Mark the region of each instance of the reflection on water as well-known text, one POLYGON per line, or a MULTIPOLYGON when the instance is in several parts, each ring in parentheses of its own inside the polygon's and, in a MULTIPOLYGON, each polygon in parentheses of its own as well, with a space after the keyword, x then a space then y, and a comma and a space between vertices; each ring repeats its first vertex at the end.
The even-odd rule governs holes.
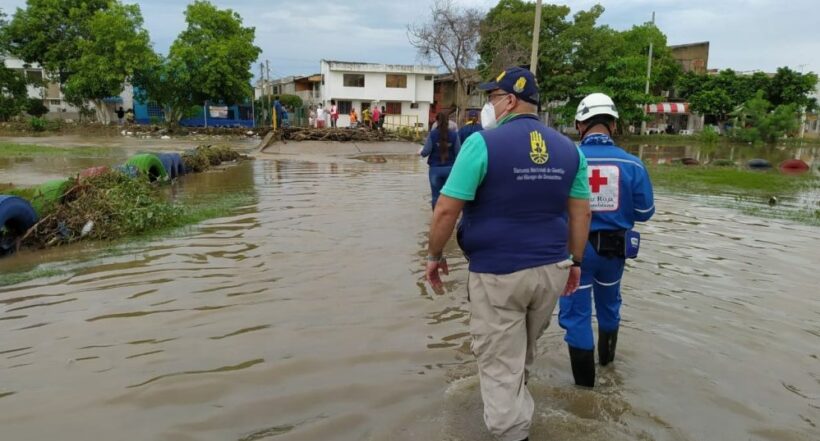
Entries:
MULTIPOLYGON (((48 261, 67 268, 69 274, 0 288, 0 420, 4 439, 121 439, 123 433, 139 433, 138 439, 177 440, 487 440, 467 327, 466 265, 453 242, 446 249, 452 263, 445 296, 436 296, 421 283, 429 209, 426 165, 414 158, 386 156, 364 162, 321 163, 261 160, 188 178, 172 191, 176 198, 208 199, 215 192, 254 192, 253 204, 173 236, 125 246, 115 253, 105 253, 102 245, 17 255, 0 262, 0 272, 48 261)), ((820 299, 817 292, 818 228, 753 218, 683 198, 660 195, 656 220, 641 228, 645 243, 641 258, 630 262, 624 288, 624 324, 615 365, 599 370, 600 386, 593 391, 575 389, 557 319, 545 335, 530 383, 537 405, 532 440, 571 439, 592 440, 813 439, 820 421, 820 299)))

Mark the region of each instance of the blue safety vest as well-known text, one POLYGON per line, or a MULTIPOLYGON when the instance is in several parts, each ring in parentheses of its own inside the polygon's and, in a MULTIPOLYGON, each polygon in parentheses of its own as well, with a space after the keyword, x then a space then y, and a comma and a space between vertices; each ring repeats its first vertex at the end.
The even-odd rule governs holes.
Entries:
POLYGON ((619 148, 609 136, 601 134, 592 134, 583 140, 580 147, 588 162, 588 171, 591 194, 590 205, 593 213, 590 231, 611 230, 625 230, 632 229, 636 221, 641 222, 649 220, 655 211, 652 185, 648 174, 641 160, 619 148))
POLYGON ((475 199, 465 204, 458 233, 459 243, 469 261, 469 271, 482 273, 505 274, 561 261, 568 257, 567 244, 568 231, 567 218, 567 204, 572 185, 578 171, 580 158, 577 148, 569 139, 543 124, 533 115, 519 115, 495 129, 479 132, 486 142, 488 159, 486 175, 477 190, 475 199))

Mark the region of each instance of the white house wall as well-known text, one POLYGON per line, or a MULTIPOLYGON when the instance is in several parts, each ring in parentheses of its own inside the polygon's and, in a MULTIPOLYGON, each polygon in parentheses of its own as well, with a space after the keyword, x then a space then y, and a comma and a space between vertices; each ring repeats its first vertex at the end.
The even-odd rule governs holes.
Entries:
MULTIPOLYGON (((405 126, 418 124, 420 128, 426 129, 430 110, 434 95, 434 76, 437 71, 435 67, 398 65, 322 62, 320 68, 325 82, 321 87, 321 102, 328 108, 331 100, 344 101, 351 101, 361 121, 361 113, 362 103, 375 103, 379 106, 386 106, 386 102, 400 102, 402 106, 401 115, 388 115, 386 125, 401 125, 405 126), (387 74, 407 75, 407 88, 388 88, 386 84, 387 74), (364 74, 364 87, 344 87, 344 74, 364 74), (411 108, 414 103, 417 108, 411 108)), ((341 115, 337 124, 341 127, 348 127, 350 123, 348 115, 341 115)))

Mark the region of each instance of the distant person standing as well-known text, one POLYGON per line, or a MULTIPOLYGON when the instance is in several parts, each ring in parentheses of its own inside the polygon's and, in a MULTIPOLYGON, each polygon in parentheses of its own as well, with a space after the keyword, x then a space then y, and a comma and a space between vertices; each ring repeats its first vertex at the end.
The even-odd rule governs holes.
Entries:
POLYGON ((325 127, 325 113, 323 107, 321 103, 319 103, 317 107, 316 114, 316 126, 317 128, 321 128, 325 127))
POLYGON ((281 129, 282 123, 283 111, 283 107, 278 96, 275 97, 274 105, 274 109, 275 111, 274 115, 276 119, 276 127, 281 129))
POLYGON ((383 107, 382 105, 378 120, 379 128, 381 130, 385 129, 384 128, 384 124, 386 117, 386 111, 384 105, 383 107))
MULTIPOLYGON (((420 155, 427 158, 427 162, 429 166, 429 179, 431 190, 431 204, 434 209, 441 190, 450 174, 453 165, 460 150, 461 145, 458 134, 455 130, 435 128, 431 131, 422 150, 421 149, 420 155)), ((437 120, 443 125, 447 125, 448 116, 446 112, 440 112, 437 116, 437 120)))
POLYGON ((378 129, 379 127, 379 122, 381 118, 381 113, 378 106, 374 106, 374 109, 372 115, 372 128, 374 129, 378 129))
POLYGON ((465 142, 468 137, 474 133, 482 130, 482 126, 479 120, 479 115, 478 111, 474 110, 470 110, 467 116, 467 120, 465 124, 459 131, 459 137, 461 142, 465 142))
POLYGON ((315 127, 316 121, 316 110, 314 106, 311 106, 309 110, 309 126, 311 127, 315 127))
POLYGON ((118 120, 119 125, 122 125, 125 114, 125 112, 122 106, 121 106, 117 109, 116 113, 118 120))
POLYGON ((611 97, 601 93, 593 93, 582 100, 577 109, 575 123, 581 137, 580 150, 587 159, 592 217, 589 236, 582 259, 580 286, 574 294, 560 299, 559 325, 566 330, 565 340, 568 344, 573 375, 577 385, 591 387, 595 384, 594 340, 592 326, 592 299, 594 299, 598 329, 598 352, 600 365, 605 366, 614 360, 620 320, 621 295, 620 288, 626 258, 636 258, 641 239, 633 230, 635 221, 644 222, 650 219, 655 211, 652 187, 648 173, 639 158, 627 153, 611 140, 619 115, 611 97))
POLYGON ((331 127, 336 128, 337 126, 337 121, 339 117, 338 107, 335 100, 331 100, 330 115, 330 117, 331 127))
POLYGON ((369 107, 367 108, 366 108, 362 111, 363 121, 366 128, 371 129, 372 129, 372 113, 369 107))
POLYGON ((351 107, 351 110, 349 115, 350 121, 350 127, 355 129, 358 125, 358 117, 357 113, 355 109, 351 107))
POLYGON ((126 113, 126 122, 129 124, 133 124, 135 121, 135 115, 133 109, 134 108, 129 108, 127 112, 126 113))

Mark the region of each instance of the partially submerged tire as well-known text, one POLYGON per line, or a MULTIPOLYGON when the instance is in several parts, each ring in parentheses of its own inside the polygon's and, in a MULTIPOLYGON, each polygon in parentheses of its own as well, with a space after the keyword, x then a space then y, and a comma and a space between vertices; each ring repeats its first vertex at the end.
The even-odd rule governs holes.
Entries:
POLYGON ((41 216, 47 211, 55 205, 61 203, 64 196, 69 189, 69 180, 64 179, 55 180, 49 181, 36 188, 33 198, 30 202, 37 214, 41 216))
POLYGON ((770 169, 772 166, 770 162, 764 159, 756 158, 757 159, 752 159, 747 162, 747 166, 752 169, 759 170, 763 170, 770 169))
POLYGON ((183 164, 181 156, 177 153, 161 153, 157 155, 161 161, 168 175, 172 180, 179 177, 185 173, 185 169, 183 164))
POLYGON ((126 162, 126 166, 134 166, 139 171, 141 175, 145 176, 152 182, 167 177, 168 175, 161 160, 155 154, 140 154, 132 157, 126 162))
POLYGON ((13 196, 0 195, 0 255, 4 255, 13 251, 13 246, 16 239, 20 237, 37 222, 38 217, 32 205, 27 201, 19 197, 13 196))
POLYGON ((799 159, 790 159, 782 162, 779 166, 780 172, 787 174, 800 174, 808 172, 810 169, 809 165, 805 162, 799 159))

